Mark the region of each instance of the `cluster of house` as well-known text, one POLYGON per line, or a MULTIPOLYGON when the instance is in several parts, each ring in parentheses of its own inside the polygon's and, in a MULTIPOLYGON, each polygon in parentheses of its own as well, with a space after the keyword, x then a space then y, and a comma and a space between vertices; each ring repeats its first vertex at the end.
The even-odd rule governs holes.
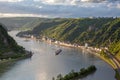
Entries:
MULTIPOLYGON (((65 46, 72 47, 77 47, 83 49, 88 49, 93 51, 100 52, 103 48, 104 47, 98 48, 94 47, 90 47, 88 43, 84 43, 86 44, 83 46, 81 46, 77 44, 76 43, 72 44, 69 42, 64 42, 58 41, 54 39, 43 36, 42 39, 44 41, 48 41, 46 42, 52 43, 53 41, 53 43, 65 46)), ((107 49, 107 47, 106 47, 103 49, 107 49)))
MULTIPOLYGON (((42 40, 47 42, 50 43, 54 43, 60 45, 71 47, 77 47, 82 49, 86 48, 85 49, 93 50, 97 52, 99 52, 103 49, 109 49, 106 47, 102 48, 104 47, 98 48, 94 47, 90 47, 88 43, 84 43, 86 44, 83 46, 81 46, 75 43, 71 44, 69 41, 65 42, 55 40, 55 39, 44 36, 40 36, 42 37, 40 38, 38 38, 42 40)), ((32 35, 27 35, 25 36, 33 39, 38 39, 37 37, 35 37, 32 35)))
POLYGON ((79 45, 75 43, 73 44, 72 44, 68 41, 64 42, 55 40, 55 39, 50 38, 43 36, 42 39, 44 41, 48 41, 46 42, 52 43, 53 41, 53 43, 65 46, 72 47, 78 47, 79 45))

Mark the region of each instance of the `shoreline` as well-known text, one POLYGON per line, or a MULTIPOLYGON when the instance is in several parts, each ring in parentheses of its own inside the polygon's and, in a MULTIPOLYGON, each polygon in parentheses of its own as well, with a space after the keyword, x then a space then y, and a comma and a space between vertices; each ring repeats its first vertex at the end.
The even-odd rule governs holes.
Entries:
POLYGON ((28 51, 27 50, 25 55, 18 58, 12 59, 4 59, 0 61, 0 66, 1 64, 0 69, 0 76, 1 76, 8 70, 12 68, 12 65, 13 67, 16 63, 18 61, 30 58, 32 57, 30 52, 28 51))
MULTIPOLYGON (((59 44, 54 42, 42 40, 43 41, 44 41, 51 44, 51 43, 57 45, 69 47, 76 48, 83 50, 86 52, 90 53, 91 54, 92 54, 100 59, 109 65, 115 72, 115 76, 116 80, 119 80, 120 79, 120 75, 119 70, 120 69, 116 68, 116 65, 112 59, 108 58, 108 60, 104 55, 98 54, 103 50, 98 48, 88 47, 87 48, 84 46, 76 46, 76 43, 75 45, 71 44, 63 43, 65 42, 59 43, 59 44)), ((105 49, 106 49, 106 48, 105 47, 105 49)), ((109 57, 109 56, 108 55, 108 57, 109 57)))
POLYGON ((36 37, 32 36, 33 37, 29 37, 25 38, 27 37, 21 37, 23 38, 30 39, 38 41, 42 41, 46 42, 50 44, 53 44, 63 46, 74 48, 77 48, 85 51, 86 52, 87 52, 96 56, 100 59, 102 60, 112 67, 112 69, 116 70, 115 65, 111 62, 112 61, 105 58, 105 57, 99 54, 102 50, 103 49, 90 47, 81 46, 77 44, 66 43, 64 42, 59 41, 55 41, 51 39, 48 38, 47 40, 46 37, 42 37, 41 39, 37 39, 36 37))
MULTIPOLYGON (((30 38, 27 37, 28 38, 26 39, 30 39, 38 41, 40 40, 41 41, 48 42, 46 43, 53 44, 67 47, 76 48, 83 50, 86 52, 87 52, 94 55, 105 62, 109 65, 110 65, 113 70, 116 70, 115 65, 110 62, 110 60, 108 60, 103 56, 99 54, 102 50, 102 49, 90 47, 81 46, 77 44, 65 43, 66 42, 56 41, 52 41, 51 39, 47 39, 47 40, 43 37, 42 39, 38 39, 35 37, 28 37, 30 38)), ((26 37, 23 37, 21 38, 26 38, 26 37)))
MULTIPOLYGON (((77 44, 73 45, 75 44, 68 44, 64 42, 56 41, 58 42, 54 41, 56 42, 53 42, 49 40, 41 40, 50 44, 53 44, 63 46, 74 48, 78 48, 79 49, 84 50, 84 51, 94 55, 105 62, 109 65, 110 65, 112 69, 116 71, 115 64, 112 63, 110 59, 107 59, 103 56, 98 53, 100 53, 102 49, 90 47, 85 48, 87 47, 83 46, 78 46, 77 44)), ((36 38, 36 40, 37 40, 37 39, 36 38)))
MULTIPOLYGON (((111 66, 111 67, 115 72, 115 78, 117 74, 118 69, 117 71, 116 66, 112 60, 110 59, 105 58, 104 55, 98 54, 103 50, 99 48, 89 47, 81 46, 77 44, 65 43, 66 42, 56 41, 52 39, 48 39, 42 38, 43 39, 38 39, 35 37, 31 37, 27 38, 29 37, 25 38, 27 37, 21 37, 23 38, 30 39, 38 41, 43 41, 47 43, 52 44, 63 46, 74 48, 78 48, 79 49, 84 50, 84 51, 94 55, 105 62, 109 65, 111 66)), ((118 78, 115 79, 118 80, 118 78)), ((106 49, 105 47, 104 49, 106 49)))

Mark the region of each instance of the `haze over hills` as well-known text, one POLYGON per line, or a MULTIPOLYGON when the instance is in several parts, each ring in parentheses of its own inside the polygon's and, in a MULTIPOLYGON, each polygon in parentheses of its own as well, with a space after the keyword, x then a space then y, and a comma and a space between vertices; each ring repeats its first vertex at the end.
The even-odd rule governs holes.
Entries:
POLYGON ((38 26, 43 22, 47 22, 58 21, 61 19, 57 18, 53 19, 49 18, 45 18, 33 17, 7 17, 3 18, 0 18, 0 24, 1 22, 4 26, 5 24, 5 27, 9 30, 19 30, 17 29, 22 30, 28 30, 32 29, 38 25, 38 26))
MULTIPOLYGON (((7 17, 9 18, 5 17, 7 18, 0 18, 0 23, 4 24, 8 30, 11 30, 18 29, 27 24, 27 23, 34 22, 32 21, 39 19, 35 17, 9 17, 11 18, 7 17)), ((29 28, 31 28, 30 26, 29 28)))

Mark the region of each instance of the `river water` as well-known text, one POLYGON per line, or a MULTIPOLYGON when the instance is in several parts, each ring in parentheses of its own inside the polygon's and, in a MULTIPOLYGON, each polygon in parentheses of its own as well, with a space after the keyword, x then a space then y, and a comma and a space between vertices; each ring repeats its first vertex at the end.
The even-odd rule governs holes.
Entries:
POLYGON ((97 71, 96 72, 92 74, 87 76, 86 78, 80 79, 81 80, 115 80, 114 76, 115 74, 114 70, 106 63, 97 57, 93 55, 86 52, 84 52, 79 49, 66 47, 52 44, 50 44, 40 41, 32 40, 26 41, 24 40, 26 39, 22 38, 15 37, 15 34, 18 32, 16 31, 13 31, 9 32, 9 34, 14 37, 18 44, 22 46, 27 50, 34 52, 34 54, 32 57, 32 58, 19 61, 9 70, 5 72, 1 77, 0 75, 0 80, 52 80, 52 77, 56 77, 59 73, 60 74, 64 75, 68 73, 72 70, 77 71, 79 71, 81 68, 91 66, 89 65, 94 65, 97 67, 97 71), (59 49, 62 49, 62 52, 58 55, 56 57, 55 52, 55 51, 59 49))

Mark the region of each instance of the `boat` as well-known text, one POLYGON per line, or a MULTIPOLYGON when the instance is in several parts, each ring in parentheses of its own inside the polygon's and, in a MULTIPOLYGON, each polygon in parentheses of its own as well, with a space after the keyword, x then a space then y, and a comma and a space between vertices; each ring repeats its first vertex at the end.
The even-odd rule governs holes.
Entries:
POLYGON ((59 50, 55 51, 55 55, 57 55, 63 51, 61 49, 57 49, 59 50))
POLYGON ((23 41, 27 42, 30 40, 26 39, 23 41))

